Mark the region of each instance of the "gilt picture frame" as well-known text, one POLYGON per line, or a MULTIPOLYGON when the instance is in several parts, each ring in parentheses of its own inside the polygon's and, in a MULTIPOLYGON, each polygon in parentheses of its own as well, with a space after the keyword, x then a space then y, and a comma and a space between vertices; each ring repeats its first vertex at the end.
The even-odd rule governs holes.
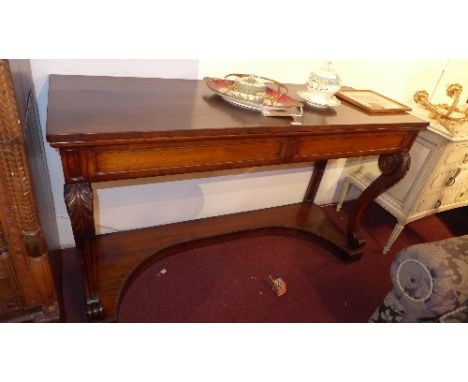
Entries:
POLYGON ((403 104, 383 95, 372 90, 363 90, 345 89, 347 90, 342 90, 336 94, 337 97, 350 103, 358 107, 371 114, 393 114, 411 111, 411 108, 403 104))

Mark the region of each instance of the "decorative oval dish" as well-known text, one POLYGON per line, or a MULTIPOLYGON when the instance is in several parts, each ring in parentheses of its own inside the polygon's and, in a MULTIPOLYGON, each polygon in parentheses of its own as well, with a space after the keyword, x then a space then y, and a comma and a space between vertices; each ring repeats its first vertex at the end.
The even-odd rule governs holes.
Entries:
POLYGON ((247 109, 260 111, 266 116, 292 116, 299 117, 303 115, 303 104, 288 96, 286 86, 273 80, 264 77, 245 74, 229 74, 224 79, 209 77, 203 78, 207 86, 226 101, 236 106, 247 109), (248 89, 257 89, 260 91, 240 91, 236 86, 236 84, 242 83, 244 89, 248 84, 249 78, 253 86, 248 89), (260 80, 264 82, 264 88, 260 84, 260 80), (238 80, 243 78, 243 82, 238 80), (274 90, 273 86, 277 87, 274 90))

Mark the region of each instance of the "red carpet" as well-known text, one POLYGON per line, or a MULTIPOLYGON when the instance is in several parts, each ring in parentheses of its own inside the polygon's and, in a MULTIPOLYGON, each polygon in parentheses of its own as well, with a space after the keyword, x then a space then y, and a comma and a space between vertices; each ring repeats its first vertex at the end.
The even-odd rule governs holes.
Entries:
MULTIPOLYGON (((138 277, 124 297, 120 315, 120 322, 337 322, 350 320, 364 321, 370 314, 369 300, 378 302, 389 283, 380 283, 376 286, 369 284, 368 280, 357 272, 368 272, 369 265, 345 264, 321 246, 302 239, 269 235, 255 238, 247 238, 189 251, 164 259, 138 277), (288 289, 285 295, 278 297, 271 291, 265 280, 270 273, 274 278, 281 277, 287 284, 288 289), (168 271, 164 274, 158 273, 163 269, 168 271)), ((375 272, 385 272, 387 262, 379 262, 382 269, 370 268, 375 272)))
MULTIPOLYGON (((382 255, 381 251, 395 223, 394 218, 374 203, 363 221, 363 232, 368 244, 363 257, 357 262, 345 263, 336 256, 338 252, 328 245, 324 245, 317 239, 305 239, 286 236, 264 235, 239 239, 182 252, 159 261, 142 273, 129 287, 123 299, 119 318, 119 322, 365 322, 391 287, 389 271, 391 262, 398 251, 411 244, 448 238, 464 232, 454 232, 441 216, 431 216, 408 225, 388 255, 382 255), (287 284, 287 293, 280 297, 275 296, 265 281, 270 273, 274 278, 281 277, 287 284)), ((64 277, 64 296, 67 315, 65 321, 81 321, 85 316, 77 311, 84 305, 76 300, 77 291, 66 290, 77 275, 71 273, 73 260, 69 257, 64 263, 64 270, 70 277, 64 277)), ((332 206, 324 207, 325 212, 342 228, 352 203, 347 203, 345 211, 337 213, 332 206)), ((453 222, 460 218, 452 210, 453 222)), ((468 233, 466 224, 464 230, 468 233)))
MULTIPOLYGON (((381 254, 381 249, 386 241, 393 223, 393 218, 376 205, 370 209, 365 222, 364 231, 367 241, 367 249, 361 260, 353 263, 344 263, 336 256, 337 252, 328 246, 324 246, 316 239, 308 240, 292 237, 267 235, 226 242, 184 252, 162 260, 140 275, 126 293, 121 307, 120 322, 365 322, 391 287, 389 272, 391 262, 396 252, 405 246, 418 242, 447 238, 453 236, 445 225, 435 216, 412 224, 402 236, 391 253, 385 256, 381 254), (280 297, 275 296, 265 281, 269 273, 274 277, 282 277, 288 287, 287 293, 280 297)), ((342 227, 346 213, 336 213, 332 207, 326 207, 327 213, 342 227)))

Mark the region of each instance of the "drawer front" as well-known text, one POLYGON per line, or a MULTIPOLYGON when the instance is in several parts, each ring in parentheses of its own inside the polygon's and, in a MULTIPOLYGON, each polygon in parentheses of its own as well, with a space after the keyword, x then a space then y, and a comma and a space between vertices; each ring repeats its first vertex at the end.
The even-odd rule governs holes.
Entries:
POLYGON ((457 190, 452 191, 442 191, 438 193, 426 193, 420 200, 417 207, 415 212, 421 212, 432 211, 436 212, 440 209, 441 210, 445 207, 451 204, 458 203, 460 200, 460 195, 461 191, 457 190))
POLYGON ((433 210, 439 208, 441 203, 439 205, 438 201, 440 197, 439 194, 425 194, 418 203, 418 205, 415 212, 424 212, 433 210))
POLYGON ((404 142, 408 135, 404 132, 399 134, 389 134, 387 135, 381 134, 377 136, 373 134, 361 134, 357 136, 353 134, 345 135, 341 135, 338 137, 318 138, 304 138, 299 140, 296 152, 294 156, 294 161, 307 160, 312 160, 317 157, 324 158, 338 158, 351 156, 368 155, 383 153, 389 153, 397 151, 401 151, 401 147, 404 147, 404 142))
POLYGON ((466 202, 468 205, 468 186, 465 186, 467 187, 461 189, 457 194, 455 200, 456 203, 466 202))
POLYGON ((468 168, 462 168, 448 169, 446 168, 435 176, 430 184, 430 188, 449 187, 454 188, 467 183, 468 179, 468 168))
POLYGON ((465 142, 464 144, 460 144, 450 145, 447 149, 447 154, 443 163, 446 165, 460 166, 464 164, 468 164, 468 146, 465 142))
POLYGON ((133 177, 138 174, 145 176, 171 174, 208 170, 219 168, 237 168, 250 166, 281 163, 284 157, 286 144, 283 139, 260 139, 254 140, 250 139, 244 141, 195 144, 186 143, 182 145, 172 145, 164 147, 155 147, 150 145, 112 146, 96 149, 93 164, 89 170, 90 175, 95 179, 108 174, 118 174, 123 175, 127 173, 133 177))

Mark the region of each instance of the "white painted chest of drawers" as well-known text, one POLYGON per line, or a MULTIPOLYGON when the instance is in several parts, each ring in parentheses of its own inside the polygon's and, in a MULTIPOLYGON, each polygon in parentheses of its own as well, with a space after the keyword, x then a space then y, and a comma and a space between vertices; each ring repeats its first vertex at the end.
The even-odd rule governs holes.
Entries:
MULTIPOLYGON (((400 182, 378 197, 376 202, 397 218, 397 223, 382 253, 387 253, 403 229, 406 224, 432 214, 468 205, 468 127, 463 126, 457 136, 452 136, 438 123, 432 122, 428 130, 420 133, 410 151, 411 159, 411 165, 408 173, 400 182)), ((377 163, 375 158, 353 158, 349 160, 349 170, 346 176, 340 195, 337 210, 340 210, 351 185, 362 191, 380 174, 377 163)))

